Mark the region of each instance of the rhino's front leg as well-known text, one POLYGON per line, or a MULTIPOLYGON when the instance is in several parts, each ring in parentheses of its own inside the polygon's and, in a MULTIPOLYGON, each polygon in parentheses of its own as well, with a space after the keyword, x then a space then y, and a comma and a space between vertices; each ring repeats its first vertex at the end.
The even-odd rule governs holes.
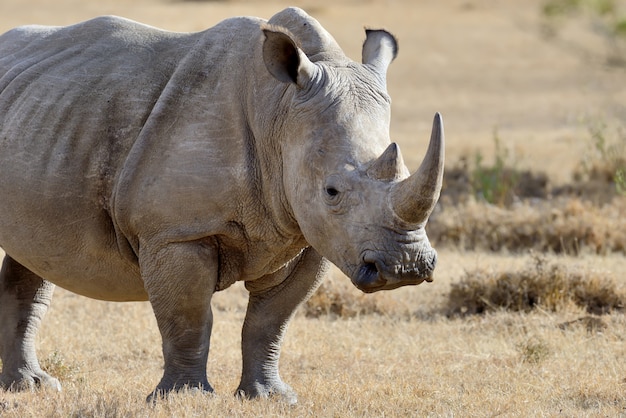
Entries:
POLYGON ((291 387, 282 381, 279 374, 279 360, 281 345, 286 328, 297 307, 303 302, 317 289, 329 266, 329 262, 324 259, 312 248, 306 248, 300 256, 285 267, 272 275, 255 281, 246 283, 250 296, 242 333, 242 351, 243 365, 241 381, 236 394, 247 398, 278 396, 289 403, 297 403, 297 397, 291 387))
POLYGON ((0 273, 0 357, 2 361, 2 371, 0 375, 0 388, 20 390, 34 388, 38 386, 47 387, 57 390, 61 389, 59 381, 46 373, 42 370, 38 361, 35 350, 35 337, 42 319, 48 309, 54 289, 54 285, 31 272, 7 255, 4 259, 0 273))
POLYGON ((218 251, 213 242, 205 241, 183 243, 170 243, 158 250, 152 250, 150 246, 141 247, 140 256, 140 264, 145 284, 162 338, 164 362, 164 376, 149 399, 155 396, 162 396, 171 391, 186 388, 193 388, 209 392, 213 391, 207 379, 206 369, 212 324, 211 298, 216 285, 218 270, 218 251))

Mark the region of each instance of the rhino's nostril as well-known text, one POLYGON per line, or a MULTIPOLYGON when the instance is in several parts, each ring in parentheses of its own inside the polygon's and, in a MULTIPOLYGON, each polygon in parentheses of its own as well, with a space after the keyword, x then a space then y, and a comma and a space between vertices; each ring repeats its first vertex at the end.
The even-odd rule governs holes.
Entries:
POLYGON ((362 268, 363 270, 367 272, 368 275, 374 275, 378 273, 378 268, 377 268, 375 263, 369 262, 370 263, 365 263, 362 268))
POLYGON ((356 275, 353 280, 353 283, 360 289, 365 292, 371 292, 377 290, 385 282, 381 283, 381 278, 378 270, 375 263, 371 262, 364 262, 360 267, 356 275))

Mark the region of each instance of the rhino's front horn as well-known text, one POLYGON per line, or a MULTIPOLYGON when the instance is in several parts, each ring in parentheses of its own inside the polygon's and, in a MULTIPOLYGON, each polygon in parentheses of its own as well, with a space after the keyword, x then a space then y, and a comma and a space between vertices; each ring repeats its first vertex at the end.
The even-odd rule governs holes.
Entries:
POLYGON ((394 186, 391 191, 391 203, 394 211, 399 218, 410 224, 418 224, 426 222, 439 198, 443 180, 444 164, 444 133, 442 117, 438 112, 434 118, 430 141, 426 155, 418 170, 408 178, 394 186))

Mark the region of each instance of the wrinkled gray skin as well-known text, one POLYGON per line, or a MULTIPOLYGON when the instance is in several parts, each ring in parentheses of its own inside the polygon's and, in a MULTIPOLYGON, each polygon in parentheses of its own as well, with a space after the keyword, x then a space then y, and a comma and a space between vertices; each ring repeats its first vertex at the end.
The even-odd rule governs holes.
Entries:
POLYGON ((396 40, 385 31, 367 31, 362 64, 350 61, 320 24, 299 9, 289 8, 275 15, 268 23, 256 18, 231 18, 202 33, 174 34, 119 18, 103 17, 69 27, 21 27, 0 36, 0 245, 6 252, 0 279, 0 354, 3 365, 0 382, 4 388, 60 387, 59 381, 41 370, 35 353, 34 338, 56 285, 92 298, 114 301, 150 300, 163 340, 164 374, 154 393, 165 393, 186 386, 212 391, 205 372, 212 324, 211 295, 242 279, 251 294, 242 333, 243 370, 237 394, 247 397, 278 395, 293 403, 296 395, 279 377, 278 364, 282 336, 295 309, 316 289, 331 260, 363 291, 370 292, 430 280, 437 257, 423 230, 439 194, 443 165, 443 131, 437 114, 428 152, 418 172, 410 177, 398 149, 389 139, 390 101, 385 88, 386 70, 397 52, 396 40))

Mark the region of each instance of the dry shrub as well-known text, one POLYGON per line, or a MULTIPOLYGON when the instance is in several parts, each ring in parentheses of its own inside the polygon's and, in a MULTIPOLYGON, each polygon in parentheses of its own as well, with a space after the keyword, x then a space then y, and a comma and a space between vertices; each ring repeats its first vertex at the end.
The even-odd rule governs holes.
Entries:
POLYGON ((552 196, 562 198, 572 198, 592 203, 597 206, 610 204, 616 196, 616 186, 613 182, 609 182, 604 179, 596 178, 591 178, 584 181, 577 181, 567 184, 554 187, 551 191, 552 196))
POLYGON ((41 367, 51 375, 63 381, 68 381, 74 379, 76 375, 81 373, 81 368, 79 364, 70 364, 62 354, 55 350, 46 357, 41 360, 41 367))
POLYGON ((519 312, 528 312, 538 307, 550 311, 558 311, 574 304, 593 314, 603 314, 623 309, 626 304, 626 293, 618 289, 612 279, 601 273, 569 268, 559 263, 547 263, 542 257, 536 257, 534 264, 519 271, 505 272, 490 272, 483 269, 467 272, 461 281, 452 284, 445 309, 447 316, 463 316, 503 310, 519 312))
POLYGON ((623 215, 626 211, 626 197, 615 198, 611 204, 598 207, 587 201, 576 199, 559 199, 521 203, 509 209, 474 201, 462 206, 448 206, 433 214, 428 225, 428 235, 437 246, 449 246, 467 250, 507 251, 518 252, 531 249, 540 252, 575 254, 582 252, 601 254, 616 252, 626 253, 626 219, 623 215))
POLYGON ((485 166, 479 161, 474 163, 474 168, 469 167, 468 157, 462 157, 458 162, 445 170, 441 197, 441 201, 453 205, 465 204, 472 199, 477 198, 496 205, 507 207, 521 199, 545 199, 548 195, 549 187, 547 174, 540 172, 536 173, 528 170, 520 170, 516 168, 506 166, 501 163, 493 166, 485 166))
POLYGON ((398 318, 410 318, 412 309, 402 301, 395 298, 393 292, 380 292, 373 294, 366 294, 357 289, 343 274, 337 270, 328 276, 319 288, 303 306, 303 310, 306 317, 310 318, 329 317, 335 319, 352 318, 365 315, 373 315, 392 316, 398 318))
POLYGON ((350 318, 367 314, 380 314, 383 312, 378 305, 375 298, 369 298, 364 294, 356 294, 350 289, 332 276, 327 279, 304 305, 304 311, 306 316, 312 318, 318 318, 322 316, 328 316, 338 318, 350 318))

